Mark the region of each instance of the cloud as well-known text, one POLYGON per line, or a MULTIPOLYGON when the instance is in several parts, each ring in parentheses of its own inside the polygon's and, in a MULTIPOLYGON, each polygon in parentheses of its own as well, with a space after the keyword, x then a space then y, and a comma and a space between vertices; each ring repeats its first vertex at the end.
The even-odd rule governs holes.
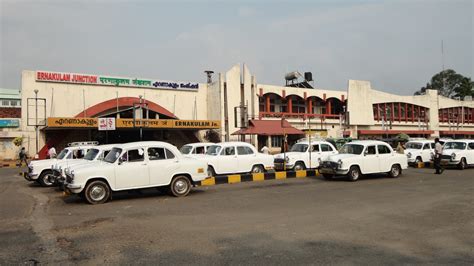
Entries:
POLYGON ((121 2, 113 5, 108 2, 38 3, 2 2, 1 10, 0 87, 19 88, 21 69, 36 69, 144 77, 171 80, 205 81, 204 70, 209 69, 223 73, 236 63, 246 63, 257 78, 257 82, 276 85, 284 83, 284 74, 288 71, 312 71, 318 87, 332 89, 346 89, 348 79, 370 80, 377 89, 411 95, 441 69, 440 42, 445 41, 445 66, 468 76, 473 76, 473 55, 472 2, 342 2, 328 3, 320 2, 290 5, 286 2, 237 4, 220 2, 210 5, 183 3, 121 2))

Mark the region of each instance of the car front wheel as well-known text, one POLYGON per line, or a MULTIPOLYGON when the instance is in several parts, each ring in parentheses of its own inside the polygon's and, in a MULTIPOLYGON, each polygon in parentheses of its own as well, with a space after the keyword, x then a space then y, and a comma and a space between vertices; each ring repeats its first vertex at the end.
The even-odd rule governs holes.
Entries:
POLYGON ((264 168, 260 165, 254 165, 251 170, 251 173, 262 173, 264 172, 264 168))
POLYGON ((97 180, 91 182, 86 186, 84 194, 84 197, 87 202, 91 204, 100 204, 104 203, 110 198, 111 192, 111 191, 108 185, 103 181, 97 180))
POLYGON ((464 170, 467 166, 466 159, 464 158, 462 158, 458 166, 458 167, 460 170, 464 170))
POLYGON ((213 167, 212 166, 208 166, 207 173, 208 177, 215 177, 216 175, 216 173, 213 167))
POLYGON ((54 181, 53 172, 49 170, 45 171, 43 171, 39 177, 38 180, 41 186, 45 187, 49 187, 54 186, 54 181))
POLYGON ((305 170, 305 167, 303 163, 299 162, 297 162, 294 167, 295 172, 296 171, 305 170))
POLYGON ((389 173, 388 173, 390 177, 394 178, 398 177, 401 173, 402 172, 401 167, 397 164, 394 165, 393 164, 389 173))
POLYGON ((173 196, 178 197, 183 197, 187 195, 190 191, 191 187, 191 184, 188 178, 184 176, 176 176, 172 181, 170 187, 170 191, 173 196))
POLYGON ((361 174, 360 170, 358 166, 351 166, 349 172, 348 171, 348 176, 350 181, 357 181, 361 175, 361 174))

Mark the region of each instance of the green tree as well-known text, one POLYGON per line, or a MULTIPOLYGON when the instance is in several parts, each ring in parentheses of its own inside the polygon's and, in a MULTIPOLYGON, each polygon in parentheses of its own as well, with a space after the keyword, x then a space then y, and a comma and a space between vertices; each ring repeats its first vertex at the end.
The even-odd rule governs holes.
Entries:
POLYGON ((469 77, 465 77, 451 69, 447 69, 436 74, 431 78, 431 81, 426 84, 426 86, 422 87, 419 91, 415 92, 415 95, 421 95, 425 94, 428 89, 434 90, 438 90, 440 95, 447 97, 452 98, 460 97, 461 99, 467 96, 474 96, 474 84, 469 77))

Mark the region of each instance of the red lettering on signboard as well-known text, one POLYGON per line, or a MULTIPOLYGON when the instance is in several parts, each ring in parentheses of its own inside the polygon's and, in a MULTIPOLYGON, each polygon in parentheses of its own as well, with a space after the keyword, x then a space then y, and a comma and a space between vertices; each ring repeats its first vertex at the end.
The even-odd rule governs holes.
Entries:
POLYGON ((64 73, 44 72, 38 71, 36 74, 36 80, 51 81, 64 82, 83 83, 96 84, 98 79, 97 76, 89 75, 72 74, 68 73, 64 73))

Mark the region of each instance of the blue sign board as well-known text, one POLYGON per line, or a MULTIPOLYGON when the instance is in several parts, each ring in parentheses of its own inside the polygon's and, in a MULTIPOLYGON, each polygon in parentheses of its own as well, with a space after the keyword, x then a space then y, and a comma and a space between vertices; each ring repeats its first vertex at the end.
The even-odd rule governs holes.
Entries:
POLYGON ((19 127, 19 120, 17 119, 0 119, 0 128, 11 127, 19 127))

